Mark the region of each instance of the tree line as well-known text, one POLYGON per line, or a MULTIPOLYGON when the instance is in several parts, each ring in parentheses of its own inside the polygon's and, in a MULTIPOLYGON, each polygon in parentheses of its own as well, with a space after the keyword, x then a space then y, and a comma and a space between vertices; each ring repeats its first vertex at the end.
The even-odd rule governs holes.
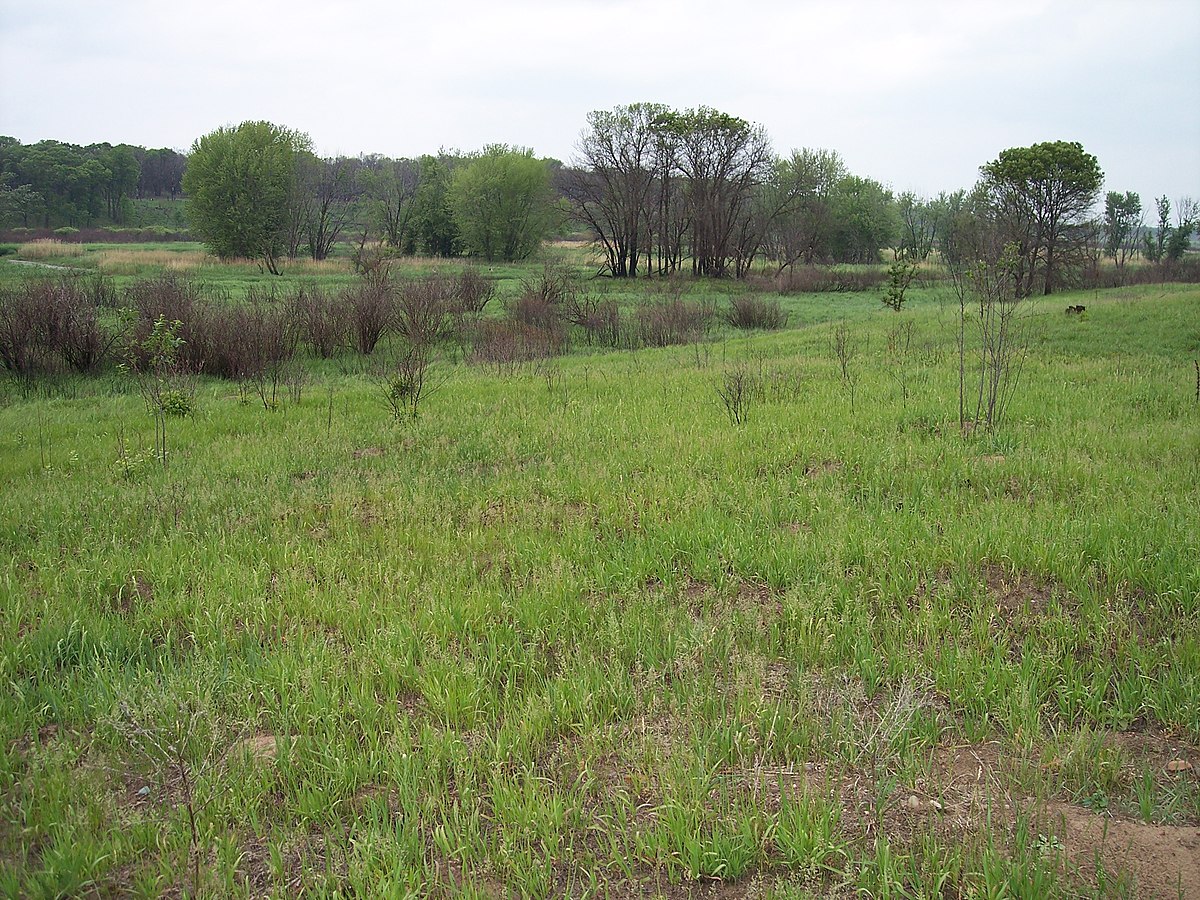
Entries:
POLYGON ((568 223, 585 230, 603 253, 603 274, 622 279, 687 272, 699 276, 742 277, 756 265, 781 274, 799 265, 878 262, 883 247, 912 264, 936 252, 944 262, 986 232, 995 248, 1012 246, 1024 291, 1048 293, 1071 282, 1081 268, 1111 257, 1119 273, 1134 255, 1155 262, 1178 260, 1187 249, 1197 220, 1197 205, 1186 197, 1173 207, 1165 197, 1156 199, 1157 220, 1147 226, 1138 194, 1109 192, 1096 215, 1103 177, 1098 161, 1077 143, 1058 141, 1005 150, 981 168, 976 186, 928 198, 893 191, 875 180, 852 173, 835 150, 804 148, 777 155, 761 125, 706 107, 678 111, 662 104, 640 103, 589 113, 570 164, 537 157, 529 149, 492 144, 474 152, 446 151, 403 160, 379 155, 319 158, 307 135, 263 121, 216 129, 196 141, 187 157, 172 151, 101 145, 82 148, 50 141, 28 146, 0 137, 0 221, 108 218, 117 222, 129 196, 188 196, 191 231, 221 257, 254 257, 276 272, 279 259, 304 255, 323 260, 338 242, 351 241, 363 253, 517 260, 529 257, 552 230, 568 223))
POLYGON ((0 136, 0 227, 50 228, 62 226, 81 228, 103 223, 122 225, 130 220, 130 200, 180 197, 187 156, 167 148, 151 149, 125 144, 100 143, 83 146, 48 139, 27 145, 12 137, 0 136))

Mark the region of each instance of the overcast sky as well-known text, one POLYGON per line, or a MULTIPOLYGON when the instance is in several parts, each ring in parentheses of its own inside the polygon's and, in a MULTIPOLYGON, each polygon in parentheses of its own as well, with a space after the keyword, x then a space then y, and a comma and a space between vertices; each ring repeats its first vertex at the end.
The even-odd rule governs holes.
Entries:
POLYGON ((924 194, 970 186, 982 166, 1004 148, 1054 140, 1077 140, 1100 160, 1108 189, 1137 190, 1148 206, 1153 195, 1200 197, 1200 2, 1189 0, 942 2, 710 0, 499 0, 316 2, 308 0, 0 0, 0 131, 27 143, 48 138, 78 143, 121 142, 186 150, 197 137, 221 125, 262 118, 308 133, 322 155, 370 153, 404 156, 503 141, 569 162, 588 111, 650 100, 680 108, 707 105, 764 125, 779 153, 805 146, 839 151, 853 172, 924 194))

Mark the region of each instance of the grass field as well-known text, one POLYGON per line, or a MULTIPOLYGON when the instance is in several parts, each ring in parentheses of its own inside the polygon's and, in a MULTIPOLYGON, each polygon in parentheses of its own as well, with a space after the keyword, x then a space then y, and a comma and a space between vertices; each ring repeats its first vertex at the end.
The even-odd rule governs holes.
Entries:
MULTIPOLYGON (((876 294, 787 296, 788 329, 659 350, 578 353, 509 375, 449 362, 416 421, 394 422, 351 356, 317 363, 302 398, 267 413, 225 382, 202 380, 192 416, 171 420, 169 465, 153 455, 153 423, 138 392, 118 375, 0 388, 0 888, 2 896, 267 896, 958 897, 1198 897, 1200 888, 1200 414, 1192 360, 1200 357, 1200 289, 1170 285, 1057 296, 1034 304, 1030 349, 1007 420, 994 435, 958 431, 957 307, 942 287, 921 288, 901 314, 883 310, 876 294), (726 373, 742 369, 763 387, 736 427, 716 394, 726 373), (850 331, 853 400, 831 349, 835 324, 850 331), (888 333, 911 321, 912 347, 898 364, 888 333)), ((200 261, 195 274, 244 286, 256 272, 200 261)), ((153 249, 87 247, 86 265, 153 249)), ((128 278, 164 261, 123 257, 128 278)), ((0 260, 0 280, 26 276, 0 260)))

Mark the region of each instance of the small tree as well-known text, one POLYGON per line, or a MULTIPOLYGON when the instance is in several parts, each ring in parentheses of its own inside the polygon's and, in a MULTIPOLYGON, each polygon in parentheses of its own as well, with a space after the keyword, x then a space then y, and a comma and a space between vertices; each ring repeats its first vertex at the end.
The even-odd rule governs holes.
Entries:
POLYGON ((1144 220, 1139 194, 1132 192, 1120 193, 1113 191, 1106 194, 1104 221, 1104 253, 1114 261, 1118 269, 1124 269, 1127 259, 1135 252, 1144 220))
POLYGON ((882 287, 882 301, 884 305, 896 312, 900 311, 906 299, 906 292, 918 272, 918 264, 907 259, 906 254, 902 251, 889 267, 887 280, 882 287))
POLYGON ((125 369, 135 375, 137 385, 155 422, 155 452, 166 469, 168 461, 168 418, 191 414, 193 407, 194 387, 188 379, 189 372, 181 359, 181 351, 185 343, 179 335, 182 323, 178 321, 169 321, 160 315, 154 322, 147 337, 132 343, 129 349, 125 369))

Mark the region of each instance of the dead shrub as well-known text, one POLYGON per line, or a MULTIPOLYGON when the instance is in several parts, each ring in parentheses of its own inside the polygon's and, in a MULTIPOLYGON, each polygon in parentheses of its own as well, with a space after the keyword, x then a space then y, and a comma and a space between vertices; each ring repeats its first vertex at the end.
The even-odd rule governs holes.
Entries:
POLYGON ((542 329, 512 318, 499 319, 487 319, 479 321, 471 331, 468 359, 473 363, 493 368, 497 374, 514 374, 527 364, 559 355, 565 351, 565 343, 561 332, 542 329))
POLYGON ((740 329, 751 329, 774 330, 784 327, 788 317, 778 300, 762 298, 752 295, 744 295, 732 299, 729 308, 722 312, 721 317, 727 324, 740 329))
POLYGON ((644 301, 638 306, 635 316, 636 335, 639 343, 646 346, 659 347, 689 343, 701 340, 708 334, 715 318, 715 308, 710 301, 690 301, 679 298, 667 298, 644 301))
POLYGON ((887 273, 874 268, 856 268, 809 266, 792 266, 772 277, 752 276, 746 282, 755 289, 783 294, 863 292, 873 290, 887 279, 887 273))
POLYGON ((62 279, 56 282, 47 282, 32 288, 39 298, 45 330, 43 338, 47 350, 58 355, 74 370, 81 373, 93 372, 109 359, 122 334, 121 329, 115 326, 107 327, 100 321, 99 312, 84 284, 74 280, 62 279))
POLYGON ((346 341, 347 333, 347 320, 342 307, 333 296, 315 284, 300 286, 289 300, 289 317, 299 336, 305 338, 316 353, 324 359, 331 358, 346 341))
POLYGON ((394 325, 395 296, 392 284, 386 272, 366 273, 359 283, 343 291, 340 296, 340 302, 348 318, 348 334, 355 350, 364 355, 371 355, 380 340, 394 325))
POLYGON ((0 364, 13 375, 24 376, 32 373, 39 346, 39 311, 36 296, 27 290, 4 287, 0 287, 0 364))
POLYGON ((188 279, 176 273, 166 273, 136 281, 126 289, 126 301, 136 317, 128 349, 136 358, 134 362, 144 367, 149 361, 144 348, 156 322, 179 323, 176 336, 182 341, 181 358, 187 364, 195 363, 193 348, 197 347, 196 312, 201 296, 199 288, 188 279))

